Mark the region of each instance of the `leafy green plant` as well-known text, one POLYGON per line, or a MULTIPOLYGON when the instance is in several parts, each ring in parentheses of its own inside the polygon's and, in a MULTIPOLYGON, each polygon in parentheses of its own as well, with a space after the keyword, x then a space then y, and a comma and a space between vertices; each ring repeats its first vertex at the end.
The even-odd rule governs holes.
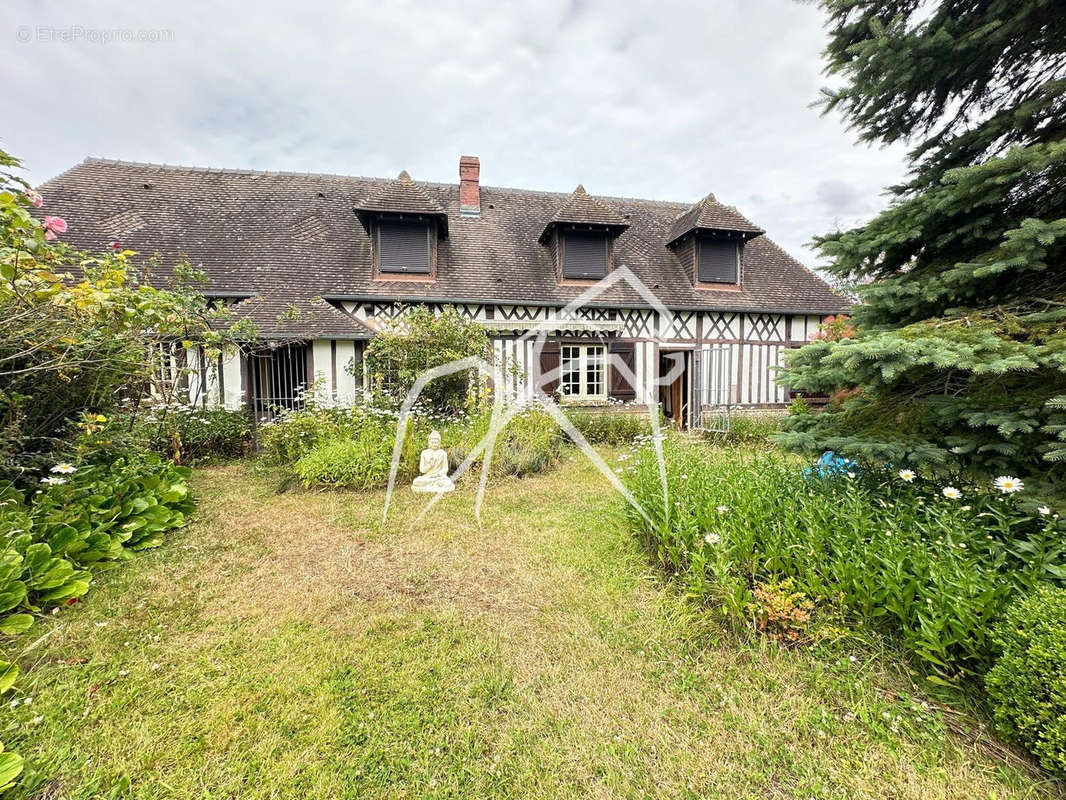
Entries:
POLYGON ((383 438, 374 433, 362 432, 354 438, 332 439, 317 445, 295 463, 294 472, 305 487, 320 486, 347 487, 359 489, 377 488, 387 482, 391 464, 392 440, 383 438))
MULTIPOLYGON (((426 370, 468 357, 487 358, 489 351, 489 341, 485 329, 474 321, 463 316, 453 307, 446 307, 439 315, 421 305, 407 310, 371 340, 365 352, 365 363, 370 379, 372 392, 379 400, 391 405, 401 403, 416 381, 426 370)), ((426 385, 421 396, 429 407, 437 413, 462 409, 471 389, 469 371, 461 371, 451 375, 440 377, 426 385)))
MULTIPOLYGON (((8 483, 0 487, 0 643, 31 628, 37 614, 46 609, 76 602, 89 590, 95 568, 132 557, 133 552, 160 545, 166 533, 181 526, 193 505, 186 482, 190 471, 150 454, 129 460, 119 458, 108 464, 89 464, 78 467, 64 463, 56 464, 37 490, 27 496, 8 483)), ((4 750, 0 744, 0 792, 10 787, 22 771, 22 758, 4 750)), ((19 673, 17 664, 0 660, 0 696, 10 689, 19 673)))
POLYGON ((11 634, 20 633, 34 621, 30 613, 84 596, 92 580, 90 569, 101 562, 127 559, 132 552, 160 545, 166 532, 181 527, 193 505, 186 482, 190 471, 151 456, 131 462, 119 459, 108 465, 57 465, 57 472, 45 479, 42 488, 28 498, 10 486, 0 490, 0 610, 0 632, 11 634))
POLYGON ((985 485, 946 486, 891 469, 856 471, 823 477, 785 456, 728 451, 666 442, 668 493, 664 501, 655 456, 647 445, 638 451, 635 466, 625 473, 627 483, 651 518, 651 524, 631 510, 630 522, 669 573, 677 572, 691 594, 704 597, 738 621, 754 599, 753 588, 766 581, 792 578, 795 590, 841 613, 850 622, 896 637, 933 682, 957 684, 971 680, 991 665, 990 628, 1011 600, 1042 584, 1063 582, 1064 526, 1049 509, 985 485))
MULTIPOLYGON (((719 431, 710 430, 705 433, 705 438, 714 444, 732 446, 761 446, 769 444, 772 436, 781 430, 784 422, 784 414, 772 412, 753 412, 751 413, 734 413, 729 420, 727 430, 719 431)), ((719 420, 725 429, 724 420, 719 420)))
POLYGON ((1003 619, 993 630, 992 638, 1000 654, 985 678, 985 683, 994 717, 1000 730, 1009 737, 1025 745, 1047 769, 1066 775, 1066 590, 1042 586, 1031 595, 1010 605, 1003 619))
POLYGON ((631 444, 638 436, 650 434, 651 426, 647 413, 618 410, 610 407, 602 411, 569 411, 567 416, 582 435, 592 444, 602 444, 615 446, 631 444))
POLYGON ((136 424, 140 426, 148 447, 158 453, 169 456, 178 463, 187 463, 210 457, 235 458, 244 454, 251 430, 249 413, 245 410, 231 410, 220 408, 201 408, 184 405, 169 407, 154 407, 145 418, 136 417, 136 424))

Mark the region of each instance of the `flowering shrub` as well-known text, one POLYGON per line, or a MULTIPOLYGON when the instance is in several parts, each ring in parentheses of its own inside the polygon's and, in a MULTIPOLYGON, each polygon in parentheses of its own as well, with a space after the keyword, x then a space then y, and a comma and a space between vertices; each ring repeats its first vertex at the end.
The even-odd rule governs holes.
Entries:
POLYGON ((1047 769, 1066 774, 1066 590, 1044 587, 1011 606, 1003 619, 994 629, 993 638, 1000 656, 986 677, 985 682, 995 720, 1003 733, 1025 745, 1047 769))
POLYGON ((662 564, 684 581, 688 591, 740 620, 755 599, 752 588, 763 582, 791 578, 796 591, 839 611, 845 619, 899 638, 921 668, 936 682, 955 684, 985 671, 991 663, 990 627, 1012 600, 1045 583, 1062 583, 1066 527, 1050 508, 1026 499, 1012 479, 998 485, 944 487, 910 471, 869 468, 827 476, 807 475, 791 458, 716 451, 666 442, 668 493, 665 506, 656 461, 647 445, 638 452, 635 467, 624 475, 631 490, 651 516, 651 525, 633 510, 629 519, 662 564))
POLYGON ((224 347, 252 336, 255 330, 247 320, 229 325, 227 309, 210 306, 199 290, 207 278, 184 262, 172 266, 169 288, 163 289, 144 279, 152 265, 146 261, 139 265, 135 253, 116 243, 99 254, 80 252, 61 241, 69 222, 52 214, 39 218, 38 208, 48 209, 48 199, 33 191, 14 171, 20 167, 18 160, 0 149, 0 360, 4 365, 4 379, 0 384, 0 478, 20 483, 23 476, 52 461, 67 445, 72 422, 84 413, 112 415, 119 400, 144 398, 159 386, 161 341, 202 343, 210 359, 224 347))
POLYGON ((812 336, 812 340, 822 340, 834 342, 855 337, 856 329, 852 324, 849 316, 841 314, 828 316, 819 326, 819 331, 812 336))

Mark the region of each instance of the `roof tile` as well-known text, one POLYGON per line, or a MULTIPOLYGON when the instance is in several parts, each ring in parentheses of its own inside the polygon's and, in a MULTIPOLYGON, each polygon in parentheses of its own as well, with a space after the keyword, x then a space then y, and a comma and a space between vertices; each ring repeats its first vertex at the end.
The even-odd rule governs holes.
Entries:
MULTIPOLYGON (((411 182, 421 195, 419 210, 439 208, 451 221, 451 235, 439 243, 436 282, 382 281, 373 278, 370 238, 352 210, 365 201, 385 194, 390 180, 344 176, 188 168, 88 159, 40 187, 46 203, 41 212, 62 215, 71 226, 63 239, 80 248, 101 250, 114 240, 115 217, 133 213, 145 224, 128 226, 119 243, 146 256, 159 255, 159 266, 153 273, 165 281, 176 261, 184 257, 211 278, 205 293, 245 294, 260 300, 246 305, 264 330, 337 336, 367 333, 343 312, 329 313, 317 298, 336 299, 567 304, 584 289, 558 283, 549 247, 537 242, 545 224, 563 209, 574 195, 481 186, 481 217, 461 216, 458 185, 411 182), (313 313, 284 314, 290 306, 313 313)), ((613 264, 626 266, 670 308, 834 314, 848 306, 824 281, 760 234, 745 244, 741 288, 728 291, 697 290, 676 255, 665 246, 679 219, 692 210, 687 204, 587 196, 596 206, 609 209, 608 221, 620 217, 630 224, 615 240, 613 264)), ((617 283, 595 301, 601 305, 645 307, 644 299, 627 285, 617 283)))

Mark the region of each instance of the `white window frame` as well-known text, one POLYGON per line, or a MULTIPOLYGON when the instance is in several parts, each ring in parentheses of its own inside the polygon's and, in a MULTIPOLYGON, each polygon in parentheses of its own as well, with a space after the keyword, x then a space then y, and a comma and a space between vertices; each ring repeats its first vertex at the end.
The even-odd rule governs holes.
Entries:
POLYGON ((607 358, 606 347, 600 344, 563 343, 560 349, 560 394, 565 402, 605 402, 607 398, 607 358), (565 365, 575 359, 567 357, 567 352, 577 350, 578 389, 577 393, 567 392, 566 372, 565 365), (599 393, 589 393, 588 367, 590 362, 589 357, 590 352, 598 352, 599 358, 593 360, 599 364, 599 393))

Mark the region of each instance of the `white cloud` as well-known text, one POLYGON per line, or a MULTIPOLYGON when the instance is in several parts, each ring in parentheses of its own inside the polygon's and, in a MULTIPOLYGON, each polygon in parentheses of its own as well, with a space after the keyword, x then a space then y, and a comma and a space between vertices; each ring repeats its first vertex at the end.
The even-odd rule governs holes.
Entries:
POLYGON ((746 214, 788 250, 813 263, 804 245, 812 235, 863 220, 883 205, 880 189, 903 175, 901 149, 858 147, 839 119, 809 108, 824 80, 821 75, 822 15, 816 7, 777 0, 723 0, 710 4, 546 0, 540 4, 391 2, 387 4, 217 0, 159 4, 88 0, 75 6, 22 0, 9 9, 6 87, 18 116, 1 145, 22 158, 37 183, 91 155, 168 163, 391 176, 406 168, 418 179, 456 181, 459 153, 478 154, 486 184, 565 191, 582 182, 592 193, 693 201, 711 191, 746 214), (93 31, 168 31, 171 42, 86 42, 93 31), (75 32, 82 27, 80 42, 37 41, 50 29, 75 32), (29 28, 33 42, 18 41, 29 28))

